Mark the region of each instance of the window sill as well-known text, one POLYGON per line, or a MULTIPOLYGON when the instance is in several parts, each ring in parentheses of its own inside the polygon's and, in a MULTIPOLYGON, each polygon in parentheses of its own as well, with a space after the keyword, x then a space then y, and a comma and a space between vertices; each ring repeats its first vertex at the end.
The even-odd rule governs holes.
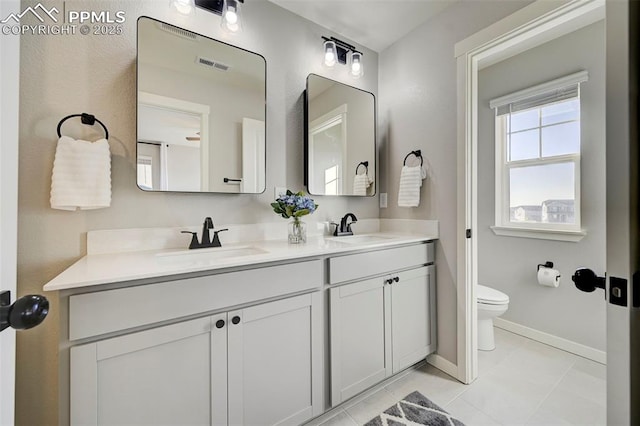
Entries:
POLYGON ((496 235, 502 236, 526 238, 573 242, 579 242, 586 235, 586 231, 582 230, 578 231, 566 231, 542 229, 520 228, 513 227, 493 226, 491 228, 496 235))

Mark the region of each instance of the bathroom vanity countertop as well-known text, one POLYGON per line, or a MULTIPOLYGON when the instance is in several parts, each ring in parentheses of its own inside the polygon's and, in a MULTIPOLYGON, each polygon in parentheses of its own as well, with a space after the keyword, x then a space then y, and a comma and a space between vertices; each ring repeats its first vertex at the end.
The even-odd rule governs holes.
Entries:
POLYGON ((436 236, 395 233, 372 233, 343 237, 310 237, 306 244, 290 244, 285 240, 273 240, 226 244, 222 247, 192 250, 176 248, 156 250, 87 255, 79 260, 45 285, 43 289, 47 291, 64 290, 141 280, 234 268, 284 261, 292 261, 300 259, 325 257, 372 249, 382 249, 407 244, 437 240, 436 236))

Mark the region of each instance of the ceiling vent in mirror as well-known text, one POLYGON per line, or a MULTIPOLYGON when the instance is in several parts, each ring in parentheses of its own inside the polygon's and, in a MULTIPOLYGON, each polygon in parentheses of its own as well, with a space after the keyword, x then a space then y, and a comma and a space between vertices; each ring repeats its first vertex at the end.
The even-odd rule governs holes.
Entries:
POLYGON ((228 71, 230 67, 230 66, 221 62, 215 61, 215 60, 200 56, 196 56, 196 63, 197 63, 203 66, 215 69, 222 71, 228 71))
POLYGON ((159 23, 162 30, 171 33, 180 37, 192 40, 196 40, 197 39, 197 35, 189 31, 171 25, 166 23, 159 23))

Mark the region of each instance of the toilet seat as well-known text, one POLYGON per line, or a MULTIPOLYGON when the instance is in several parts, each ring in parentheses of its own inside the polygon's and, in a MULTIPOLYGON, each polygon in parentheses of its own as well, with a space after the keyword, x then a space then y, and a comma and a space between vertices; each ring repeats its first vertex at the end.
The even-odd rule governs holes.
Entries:
POLYGON ((509 303, 509 297, 505 294, 495 289, 481 285, 476 285, 476 291, 477 301, 479 304, 494 305, 504 305, 509 303))

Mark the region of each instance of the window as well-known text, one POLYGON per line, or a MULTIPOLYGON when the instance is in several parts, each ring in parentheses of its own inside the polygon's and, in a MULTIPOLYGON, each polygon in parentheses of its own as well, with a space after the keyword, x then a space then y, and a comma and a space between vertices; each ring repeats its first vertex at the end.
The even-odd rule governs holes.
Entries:
POLYGON ((581 145, 580 122, 581 113, 580 102, 580 83, 587 80, 587 72, 581 72, 490 101, 490 106, 496 110, 496 219, 494 230, 497 234, 540 237, 539 233, 551 233, 582 234, 580 218, 580 167, 581 145), (504 230, 532 231, 537 234, 509 233, 504 230))
POLYGON ((152 172, 152 156, 147 156, 139 155, 137 162, 138 165, 137 170, 137 178, 138 186, 141 188, 150 190, 153 189, 152 172))
POLYGON ((340 188, 338 164, 326 169, 324 173, 325 177, 325 190, 324 195, 339 195, 339 186, 340 188))

